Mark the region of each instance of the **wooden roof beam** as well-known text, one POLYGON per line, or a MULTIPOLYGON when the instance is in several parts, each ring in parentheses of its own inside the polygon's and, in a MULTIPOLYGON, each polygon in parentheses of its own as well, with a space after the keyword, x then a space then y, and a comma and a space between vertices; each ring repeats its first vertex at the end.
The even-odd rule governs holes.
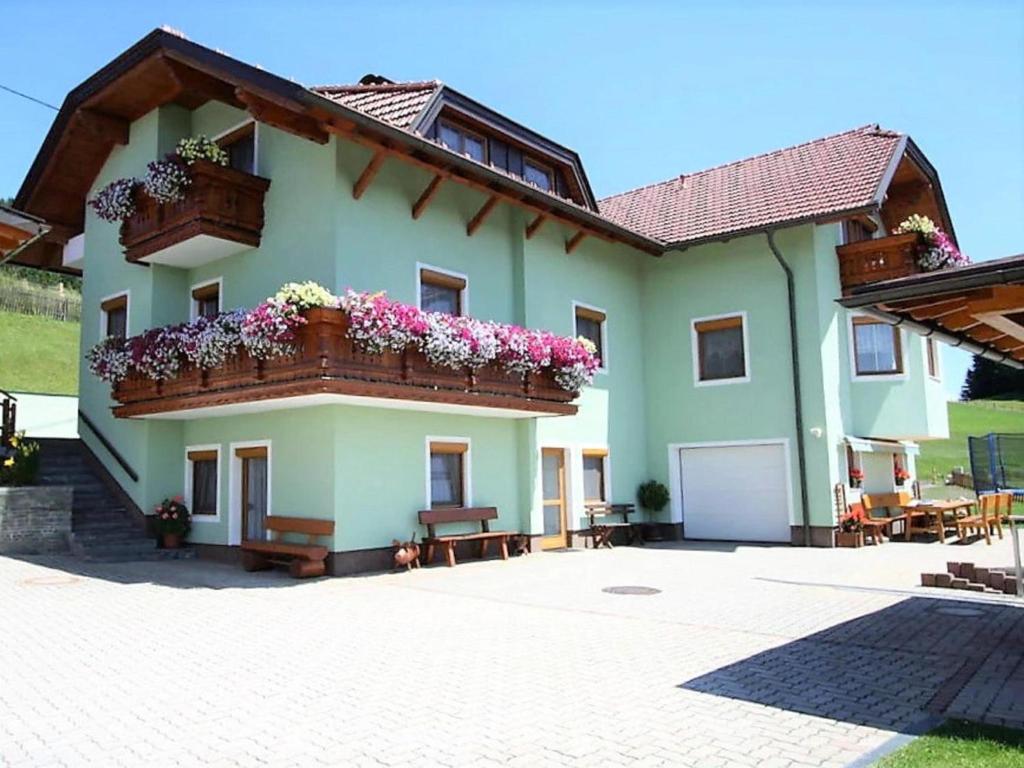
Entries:
POLYGON ((257 120, 279 129, 321 144, 326 144, 330 137, 319 122, 307 116, 287 109, 264 98, 249 90, 239 87, 234 92, 239 101, 244 104, 247 110, 257 120))
POLYGON ((960 301, 961 304, 966 304, 969 297, 963 294, 956 294, 954 295, 948 295, 911 299, 907 299, 891 302, 887 302, 886 306, 893 311, 902 311, 902 312, 923 310, 955 301, 960 301))
POLYGON ((525 230, 525 235, 526 239, 532 239, 534 235, 538 232, 542 225, 549 219, 546 213, 539 213, 530 224, 528 224, 525 230))
POLYGON ((359 200, 362 196, 372 183, 388 154, 383 150, 375 152, 354 184, 352 191, 353 199, 359 200))
POLYGON ((1007 338, 1009 335, 998 329, 986 326, 970 330, 967 335, 979 342, 979 343, 988 344, 1000 339, 1007 338))
POLYGON ((129 135, 130 122, 124 119, 98 111, 87 109, 81 109, 74 114, 72 128, 86 132, 99 140, 112 145, 128 145, 129 135))
POLYGON ((934 304, 926 308, 911 308, 905 311, 918 321, 929 320, 936 320, 963 310, 967 309, 967 305, 962 299, 954 299, 949 301, 934 304))
POLYGON ((587 235, 588 233, 586 230, 580 229, 572 238, 565 243, 565 252, 570 255, 580 244, 587 235))
POLYGON ((948 330, 954 332, 961 332, 983 324, 966 309, 963 309, 945 316, 942 319, 941 325, 948 330))
POLYGON ((438 191, 444 179, 441 174, 436 174, 423 192, 413 205, 411 213, 414 220, 420 218, 423 213, 438 191))
POLYGON ((468 224, 466 230, 467 236, 473 236, 490 215, 501 198, 496 194, 492 194, 484 203, 468 224))

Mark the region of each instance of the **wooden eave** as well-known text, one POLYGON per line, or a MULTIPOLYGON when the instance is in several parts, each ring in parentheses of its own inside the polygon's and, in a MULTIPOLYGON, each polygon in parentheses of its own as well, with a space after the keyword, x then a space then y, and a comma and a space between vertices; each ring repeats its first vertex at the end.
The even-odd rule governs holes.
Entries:
POLYGON ((662 255, 664 244, 611 222, 597 214, 453 152, 429 140, 390 125, 310 91, 304 87, 162 30, 155 30, 73 90, 65 100, 16 198, 16 207, 56 224, 69 235, 77 234, 84 227, 85 197, 113 147, 124 140, 129 123, 163 104, 176 103, 192 110, 212 99, 249 111, 259 120, 312 141, 326 143, 330 134, 366 146, 376 153, 422 167, 438 177, 468 186, 507 203, 603 240, 622 243, 652 255, 662 255))

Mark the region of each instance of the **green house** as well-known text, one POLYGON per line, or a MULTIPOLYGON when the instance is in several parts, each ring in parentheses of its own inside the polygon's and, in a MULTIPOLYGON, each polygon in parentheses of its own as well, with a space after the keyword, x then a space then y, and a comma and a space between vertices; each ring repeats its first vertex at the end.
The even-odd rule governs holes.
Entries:
POLYGON ((638 512, 665 536, 832 546, 837 492, 859 468, 865 490, 895 491, 899 469, 913 482, 917 440, 948 436, 938 349, 930 339, 843 308, 836 300, 855 285, 914 271, 914 237, 894 233, 910 214, 925 215, 955 238, 936 172, 910 137, 871 125, 704 171, 682 175, 602 200, 595 199, 584 162, 575 152, 440 82, 395 82, 371 74, 356 84, 306 87, 164 31, 154 31, 69 93, 16 199, 16 207, 53 224, 52 236, 35 251, 35 264, 83 273, 81 440, 142 513, 169 496, 181 493, 195 514, 191 537, 201 554, 232 558, 243 538, 261 537, 266 515, 334 520, 329 570, 340 575, 389 565, 392 540, 424 535, 417 511, 447 506, 495 507, 496 527, 529 535, 534 551, 578 542, 590 503, 635 503, 637 486, 653 478, 669 488, 671 500, 663 510, 638 512), (287 282, 314 281, 332 292, 378 292, 411 307, 592 340, 600 363, 591 383, 576 395, 539 376, 502 370, 442 370, 411 353, 374 355, 355 347, 341 326, 310 321, 294 354, 262 361, 231 359, 210 370, 111 385, 91 373, 84 355, 99 342, 260 304, 287 282), (209 136, 225 150, 227 166, 197 163, 180 200, 145 199, 121 223, 102 220, 87 203, 117 179, 141 178, 182 139, 209 136))

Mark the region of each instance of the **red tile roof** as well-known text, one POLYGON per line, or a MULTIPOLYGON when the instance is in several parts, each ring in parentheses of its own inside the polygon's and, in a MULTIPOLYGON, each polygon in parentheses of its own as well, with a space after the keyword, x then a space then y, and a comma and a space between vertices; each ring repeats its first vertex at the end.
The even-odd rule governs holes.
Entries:
POLYGON ((439 81, 424 81, 420 82, 380 82, 340 85, 313 86, 309 89, 344 106, 356 109, 378 119, 403 129, 408 129, 442 85, 439 81))
POLYGON ((895 152, 903 144, 904 135, 871 125, 628 191, 597 201, 602 215, 630 229, 668 243, 686 243, 864 208, 874 203, 895 152))

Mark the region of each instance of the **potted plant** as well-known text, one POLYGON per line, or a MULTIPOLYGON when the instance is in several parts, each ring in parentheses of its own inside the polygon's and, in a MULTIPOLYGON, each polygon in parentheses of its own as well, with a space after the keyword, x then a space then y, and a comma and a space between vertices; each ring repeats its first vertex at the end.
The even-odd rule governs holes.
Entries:
POLYGON ((849 482, 851 488, 860 488, 863 482, 864 474, 862 469, 855 467, 850 469, 849 474, 849 482))
POLYGON ((836 535, 836 544, 840 547, 862 547, 864 542, 863 535, 863 511, 859 505, 854 505, 840 521, 839 529, 836 535))
MULTIPOLYGON (((640 485, 637 491, 637 498, 640 505, 651 513, 651 517, 662 511, 669 501, 669 491, 664 485, 654 480, 650 480, 640 485)), ((643 535, 645 540, 650 541, 662 540, 660 527, 656 521, 650 520, 643 524, 643 535)))
POLYGON ((910 473, 904 468, 898 465, 894 472, 894 478, 896 486, 902 487, 910 477, 910 473))
POLYGON ((162 503, 155 507, 156 517, 156 531, 161 542, 161 546, 166 549, 179 549, 191 526, 191 516, 180 495, 168 499, 164 499, 162 503))

